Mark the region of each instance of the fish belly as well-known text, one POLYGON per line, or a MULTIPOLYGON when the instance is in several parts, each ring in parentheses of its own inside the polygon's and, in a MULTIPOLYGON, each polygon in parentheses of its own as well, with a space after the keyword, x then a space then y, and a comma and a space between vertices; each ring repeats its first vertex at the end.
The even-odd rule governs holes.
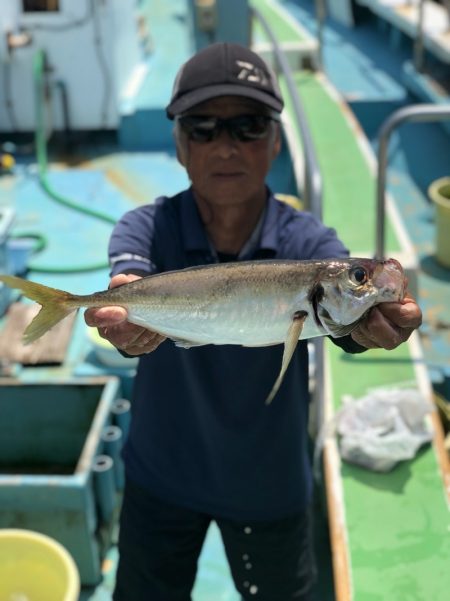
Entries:
MULTIPOLYGON (((200 344, 232 344, 248 346, 262 346, 284 342, 295 312, 303 309, 298 299, 263 298, 245 297, 226 302, 209 302, 201 305, 192 303, 160 307, 137 305, 128 307, 128 321, 158 332, 168 337, 200 344)), ((301 339, 322 335, 311 316, 307 317, 301 339)))

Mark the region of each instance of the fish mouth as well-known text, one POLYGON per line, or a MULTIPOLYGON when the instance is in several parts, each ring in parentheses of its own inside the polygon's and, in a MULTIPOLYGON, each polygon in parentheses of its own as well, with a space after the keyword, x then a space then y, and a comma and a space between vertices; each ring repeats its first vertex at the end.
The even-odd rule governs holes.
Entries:
POLYGON ((388 300, 401 301, 404 297, 407 285, 407 280, 401 265, 395 258, 391 258, 384 261, 381 261, 375 268, 373 275, 373 283, 376 288, 378 288, 380 295, 388 300))

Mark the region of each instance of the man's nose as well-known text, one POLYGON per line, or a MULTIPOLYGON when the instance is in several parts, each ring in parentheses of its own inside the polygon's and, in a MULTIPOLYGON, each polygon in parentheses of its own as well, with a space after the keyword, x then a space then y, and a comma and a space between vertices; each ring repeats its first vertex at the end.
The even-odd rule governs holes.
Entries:
POLYGON ((223 158, 227 158, 237 153, 237 147, 238 141, 233 138, 230 133, 226 128, 223 127, 215 141, 216 146, 220 154, 223 158))

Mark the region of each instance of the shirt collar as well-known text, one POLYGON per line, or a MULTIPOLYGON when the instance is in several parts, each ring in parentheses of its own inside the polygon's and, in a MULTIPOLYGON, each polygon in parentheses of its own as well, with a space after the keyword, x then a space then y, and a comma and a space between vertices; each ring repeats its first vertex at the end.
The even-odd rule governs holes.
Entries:
MULTIPOLYGON (((211 247, 206 233, 193 195, 192 188, 189 188, 182 193, 181 204, 181 227, 185 250, 188 251, 196 251, 198 250, 210 252, 211 247)), ((243 255, 244 249, 246 256, 258 250, 268 250, 276 252, 278 249, 279 231, 278 216, 278 203, 271 191, 267 188, 268 194, 268 198, 265 211, 261 219, 256 226, 254 231, 246 244, 240 254, 243 255)))

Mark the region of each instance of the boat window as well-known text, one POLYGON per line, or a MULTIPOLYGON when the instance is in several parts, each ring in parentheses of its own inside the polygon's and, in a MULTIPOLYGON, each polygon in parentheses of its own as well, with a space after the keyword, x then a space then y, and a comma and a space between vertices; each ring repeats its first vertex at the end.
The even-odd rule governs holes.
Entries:
POLYGON ((22 0, 23 12, 54 12, 59 11, 60 7, 59 6, 60 3, 59 0, 22 0))

